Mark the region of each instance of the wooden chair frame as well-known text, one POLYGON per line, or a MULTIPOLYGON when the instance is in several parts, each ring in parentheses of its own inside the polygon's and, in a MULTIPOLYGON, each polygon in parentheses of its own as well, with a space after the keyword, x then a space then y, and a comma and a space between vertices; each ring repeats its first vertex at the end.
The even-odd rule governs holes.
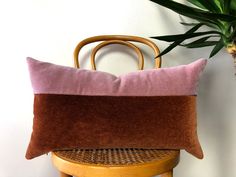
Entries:
MULTIPOLYGON (((126 165, 102 165, 93 164, 77 163, 72 160, 69 160, 62 156, 59 151, 52 152, 52 159, 53 163, 60 171, 61 177, 70 177, 73 175, 80 177, 118 177, 122 176, 127 177, 149 177, 157 175, 161 175, 161 177, 173 177, 173 168, 178 164, 179 160, 179 150, 174 151, 170 150, 162 159, 152 161, 152 162, 138 164, 126 165)), ((91 53, 91 60, 92 69, 96 70, 95 57, 98 50, 105 46, 112 44, 119 44, 127 46, 133 49, 137 53, 139 64, 139 69, 142 70, 144 65, 144 60, 143 55, 140 49, 132 43, 128 41, 139 42, 145 44, 149 46, 153 49, 155 56, 159 56, 159 49, 153 41, 140 37, 135 36, 113 35, 104 35, 102 36, 97 36, 88 38, 80 42, 76 47, 74 51, 74 64, 76 68, 80 68, 79 61, 79 53, 82 47, 90 43, 99 41, 102 42, 94 48, 91 53)), ((155 58, 155 68, 161 68, 161 58, 155 58)))
MULTIPOLYGON (((97 51, 104 46, 111 44, 120 44, 125 45, 134 49, 138 55, 140 62, 140 58, 144 58, 140 54, 138 47, 137 47, 127 41, 137 42, 145 44, 152 48, 154 52, 155 56, 155 57, 159 55, 160 52, 159 49, 155 43, 148 39, 140 37, 135 36, 117 35, 101 35, 103 36, 99 36, 91 37, 81 41, 76 47, 74 51, 74 65, 77 69, 78 68, 80 67, 79 60, 79 53, 82 48, 83 47, 88 44, 90 43, 102 41, 106 41, 103 43, 102 43, 93 49, 91 56, 91 60, 92 68, 95 69, 96 69, 95 63, 95 59, 94 58, 97 51)), ((155 59, 155 68, 160 68, 161 66, 161 59, 162 58, 158 57, 156 58, 155 59)), ((139 69, 141 69, 143 64, 140 64, 141 62, 139 64, 139 69)))

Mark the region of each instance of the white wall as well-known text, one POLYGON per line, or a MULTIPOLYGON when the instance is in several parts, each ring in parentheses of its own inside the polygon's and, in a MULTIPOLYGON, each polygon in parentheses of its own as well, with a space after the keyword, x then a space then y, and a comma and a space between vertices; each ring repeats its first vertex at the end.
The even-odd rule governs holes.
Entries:
MULTIPOLYGON (((171 34, 183 32, 185 28, 178 24, 179 18, 175 13, 165 10, 146 0, 121 0, 117 1, 105 0, 96 1, 88 0, 84 1, 80 0, 10 0, 4 1, 0 0, 0 75, 1 83, 0 90, 0 177, 12 177, 16 176, 23 177, 52 177, 57 175, 57 171, 53 167, 50 160, 50 156, 45 155, 30 161, 23 159, 31 131, 32 123, 32 110, 33 96, 26 65, 25 59, 26 55, 57 64, 73 66, 72 55, 75 45, 81 40, 87 37, 104 34, 124 34, 137 35, 145 37, 164 34, 171 34)), ((199 160, 183 151, 181 155, 181 162, 175 170, 175 177, 236 177, 236 171, 235 167, 236 161, 236 131, 235 127, 236 121, 236 92, 236 78, 234 74, 231 58, 223 51, 209 62, 199 84, 198 109, 199 135, 205 154, 204 160, 199 160)), ((135 70, 135 55, 131 52, 119 53, 125 47, 119 47, 119 51, 109 48, 104 49, 103 60, 99 60, 98 69, 118 74, 135 70)), ((188 63, 200 57, 207 57, 210 49, 189 50, 178 48, 164 57, 164 66, 173 66, 188 63)), ((146 63, 146 68, 152 68, 151 58, 146 63)), ((163 49, 168 44, 155 41, 163 49)), ((81 65, 88 67, 84 57, 81 65)), ((144 48, 148 53, 152 51, 144 48)), ((87 52, 83 53, 88 56, 87 52)))

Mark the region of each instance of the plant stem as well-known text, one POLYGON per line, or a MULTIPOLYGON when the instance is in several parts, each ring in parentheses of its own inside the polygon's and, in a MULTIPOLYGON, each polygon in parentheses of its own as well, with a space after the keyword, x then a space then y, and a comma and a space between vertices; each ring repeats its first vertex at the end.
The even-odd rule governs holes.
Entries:
POLYGON ((234 74, 236 77, 236 54, 232 54, 234 65, 235 72, 234 74))
POLYGON ((231 44, 228 44, 226 48, 226 49, 229 54, 231 54, 233 59, 235 72, 234 73, 236 77, 236 43, 235 42, 231 44))

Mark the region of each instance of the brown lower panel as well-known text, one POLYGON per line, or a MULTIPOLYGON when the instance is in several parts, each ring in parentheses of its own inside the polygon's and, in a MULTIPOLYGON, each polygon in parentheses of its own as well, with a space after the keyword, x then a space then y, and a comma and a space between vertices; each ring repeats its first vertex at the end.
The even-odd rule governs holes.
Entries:
POLYGON ((120 97, 114 96, 90 96, 68 95, 40 94, 36 94, 34 102, 34 119, 33 130, 29 146, 25 158, 30 159, 56 149, 79 148, 110 148, 121 147, 126 148, 130 147, 135 148, 148 148, 171 149, 185 149, 194 155, 199 158, 203 157, 202 151, 197 137, 196 128, 196 96, 154 96, 148 97, 124 96, 120 97))

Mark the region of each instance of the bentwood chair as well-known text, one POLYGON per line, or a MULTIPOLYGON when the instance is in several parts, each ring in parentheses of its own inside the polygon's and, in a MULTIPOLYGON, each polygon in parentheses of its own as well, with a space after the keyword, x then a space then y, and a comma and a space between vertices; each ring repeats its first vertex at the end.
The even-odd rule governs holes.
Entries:
MULTIPOLYGON (((56 151, 52 152, 52 160, 54 165, 60 172, 60 177, 70 177, 74 176, 79 177, 149 177, 159 175, 162 177, 173 177, 173 168, 179 163, 179 150, 170 150, 148 149, 140 149, 132 148, 130 149, 118 148, 112 149, 79 149, 56 151)), ((92 69, 96 70, 95 57, 98 50, 103 47, 110 44, 119 44, 127 46, 133 49, 137 53, 139 61, 139 69, 142 70, 144 65, 144 59, 141 50, 135 45, 129 41, 142 43, 148 45, 154 50, 155 56, 158 56, 159 50, 155 43, 147 39, 135 36, 111 35, 106 35, 102 36, 97 36, 85 39, 77 45, 74 51, 74 61, 76 69, 80 67, 78 57, 79 59, 79 52, 84 45, 94 42, 102 41, 91 51, 91 61, 92 69)), ((161 58, 155 58, 155 68, 161 68, 161 58)))

